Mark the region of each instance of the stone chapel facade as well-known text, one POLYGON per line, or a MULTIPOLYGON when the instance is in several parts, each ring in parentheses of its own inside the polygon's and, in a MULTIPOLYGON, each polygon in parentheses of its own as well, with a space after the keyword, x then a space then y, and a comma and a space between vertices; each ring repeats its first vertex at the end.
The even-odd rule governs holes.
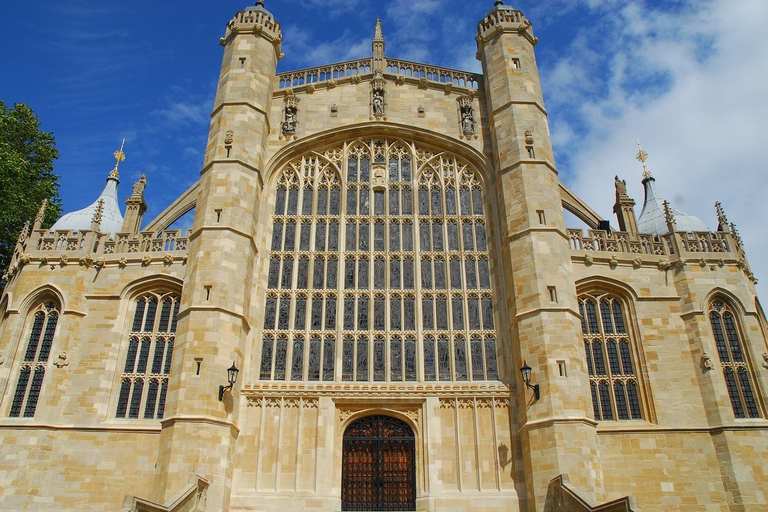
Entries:
POLYGON ((117 205, 117 165, 99 201, 43 230, 39 219, 21 234, 0 307, 0 510, 137 511, 421 510, 426 511, 762 511, 768 507, 768 329, 739 234, 718 205, 716 231, 662 201, 647 170, 645 207, 638 218, 623 181, 616 180, 617 231, 563 185, 556 170, 534 51, 538 40, 524 14, 498 1, 478 25, 477 42, 482 75, 388 58, 380 22, 376 28, 372 58, 277 74, 282 38, 279 22, 259 3, 234 15, 221 41, 224 55, 201 179, 155 219, 145 224, 144 179, 134 185, 124 216, 117 205), (194 208, 194 225, 186 234, 167 228, 194 208), (564 210, 573 213, 592 228, 586 233, 565 227, 564 210), (231 388, 219 391, 233 363, 240 370, 231 388))

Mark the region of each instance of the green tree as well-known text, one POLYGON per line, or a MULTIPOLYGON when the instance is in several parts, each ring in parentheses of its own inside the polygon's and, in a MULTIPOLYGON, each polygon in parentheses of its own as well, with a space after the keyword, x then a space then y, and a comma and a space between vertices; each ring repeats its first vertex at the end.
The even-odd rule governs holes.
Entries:
POLYGON ((33 221, 43 200, 49 200, 43 223, 47 228, 59 217, 61 210, 61 203, 58 192, 58 176, 53 173, 53 161, 58 158, 53 133, 40 131, 40 120, 30 107, 20 103, 9 109, 4 102, 0 100, 0 272, 4 272, 9 266, 18 237, 25 221, 33 221))

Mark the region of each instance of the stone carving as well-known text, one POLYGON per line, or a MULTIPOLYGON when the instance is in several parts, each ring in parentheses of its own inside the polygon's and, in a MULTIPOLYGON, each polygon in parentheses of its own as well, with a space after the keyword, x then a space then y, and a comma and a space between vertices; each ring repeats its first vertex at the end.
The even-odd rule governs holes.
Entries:
POLYGON ((702 371, 706 373, 707 372, 714 369, 714 366, 712 361, 709 355, 705 352, 702 356, 701 361, 701 365, 702 371))
POLYGON ((67 266, 68 262, 68 258, 67 254, 62 254, 60 257, 60 264, 62 267, 67 266))
POLYGON ((63 352, 58 355, 57 359, 54 363, 54 365, 58 368, 62 368, 68 366, 69 366, 69 362, 67 352, 63 352))
POLYGON ((468 96, 461 96, 458 100, 460 108, 461 124, 461 131, 465 136, 470 137, 475 134, 475 124, 474 110, 472 104, 472 98, 468 96))
POLYGON ((395 81, 398 86, 401 86, 405 84, 405 76, 403 75, 398 75, 395 81))
POLYGON ((225 135, 224 144, 227 145, 232 145, 234 141, 234 133, 232 130, 228 130, 225 135))
POLYGON ((307 86, 306 90, 308 94, 312 94, 315 92, 316 88, 314 84, 312 83, 311 83, 307 86))
POLYGON ((384 94, 382 90, 376 89, 373 93, 373 112, 375 116, 379 117, 384 115, 384 94))
POLYGON ((144 191, 146 187, 146 174, 141 174, 140 179, 133 184, 133 196, 139 197, 143 197, 144 191))
POLYGON ((428 81, 427 79, 422 77, 422 78, 419 79, 419 88, 422 89, 427 89, 428 87, 428 81))
POLYGON ((147 254, 145 254, 145 255, 142 259, 141 264, 142 262, 142 266, 148 266, 152 263, 152 259, 151 255, 147 254))
POLYGON ((344 423, 352 414, 352 411, 348 409, 340 409, 339 412, 339 419, 340 423, 344 423))
POLYGON ((637 269, 641 268, 642 264, 642 258, 640 257, 638 257, 634 259, 633 263, 633 267, 636 269, 637 269))
POLYGON ((297 120, 299 99, 291 90, 285 95, 284 119, 282 126, 282 134, 287 137, 295 136, 296 129, 298 124, 298 118, 297 120))
POLYGON ((382 187, 386 186, 386 169, 383 167, 375 167, 373 170, 373 187, 382 187))
POLYGON ((172 265, 174 261, 174 258, 172 254, 168 253, 167 252, 164 256, 163 261, 165 265, 172 265))
POLYGON ((98 268, 102 268, 106 266, 106 261, 103 257, 94 261, 94 266, 98 268))
POLYGON ((419 423, 420 411, 417 409, 413 409, 415 410, 411 410, 405 411, 405 415, 415 423, 419 423))
POLYGON ((22 267, 30 263, 31 259, 30 255, 28 254, 21 254, 18 261, 18 267, 22 267))
POLYGON ((118 262, 118 264, 120 268, 124 268, 127 266, 128 262, 128 260, 124 257, 122 257, 118 262))
POLYGON ((739 232, 736 228, 736 226, 734 223, 730 223, 730 230, 735 241, 738 249, 741 249, 743 245, 741 237, 739 232))
POLYGON ((616 174, 615 179, 615 186, 617 198, 619 196, 623 196, 627 195, 627 189, 626 180, 620 180, 618 176, 616 174))
POLYGON ((531 130, 527 130, 525 133, 525 141, 526 145, 532 145, 534 142, 533 134, 531 130))
POLYGON ((612 256, 609 262, 609 264, 610 268, 614 269, 618 266, 619 262, 616 256, 614 256, 616 255, 612 256))
POLYGON ((658 262, 658 266, 659 270, 663 271, 667 271, 671 266, 670 262, 667 260, 663 259, 658 262))
POLYGON ((353 75, 351 79, 352 83, 357 85, 358 83, 359 85, 362 81, 362 79, 360 75, 353 75))
POLYGON ((593 264, 594 263, 594 259, 592 255, 588 254, 585 257, 585 262, 588 266, 593 264))
POLYGON ((94 265, 94 261, 92 257, 89 255, 79 259, 79 265, 84 267, 89 268, 94 265))
POLYGON ((762 365, 765 369, 768 369, 768 353, 763 353, 763 355, 762 356, 764 361, 762 365))
POLYGON ((331 89, 335 88, 338 84, 337 80, 334 78, 328 81, 328 85, 329 89, 331 89))

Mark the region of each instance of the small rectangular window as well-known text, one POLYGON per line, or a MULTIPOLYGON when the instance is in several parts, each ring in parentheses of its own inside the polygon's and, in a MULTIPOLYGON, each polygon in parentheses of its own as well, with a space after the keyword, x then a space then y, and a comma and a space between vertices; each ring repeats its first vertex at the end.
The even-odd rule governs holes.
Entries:
POLYGON ((537 210, 537 213, 540 226, 541 225, 546 225, 546 219, 545 212, 542 210, 537 210))
POLYGON ((531 146, 527 146, 526 149, 528 154, 528 158, 530 159, 534 159, 535 157, 535 152, 533 147, 531 146))
POLYGON ((556 287, 552 286, 551 286, 547 288, 549 296, 550 302, 558 303, 556 287))
POLYGON ((559 376, 562 377, 567 377, 567 370, 565 361, 561 360, 557 361, 559 376))

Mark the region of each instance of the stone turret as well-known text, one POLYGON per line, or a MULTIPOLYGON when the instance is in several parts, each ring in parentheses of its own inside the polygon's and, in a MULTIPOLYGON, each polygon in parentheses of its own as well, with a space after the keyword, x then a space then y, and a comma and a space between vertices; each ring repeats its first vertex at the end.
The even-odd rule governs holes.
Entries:
POLYGON ((509 330, 513 340, 509 362, 519 369, 526 361, 532 368, 534 382, 540 385, 541 397, 537 402, 531 392, 519 380, 513 393, 521 415, 521 441, 525 447, 524 473, 529 499, 528 510, 543 510, 549 481, 562 473, 590 501, 601 501, 603 487, 595 423, 587 419, 591 410, 588 374, 585 367, 579 315, 558 179, 534 50, 537 43, 531 24, 522 13, 497 1, 495 7, 479 22, 477 35, 478 55, 483 67, 496 179, 495 187, 501 214, 501 251, 506 282, 513 284, 505 301, 511 306, 509 330), (563 377, 555 361, 560 361, 568 376, 563 377))
POLYGON ((218 385, 226 383, 227 369, 233 362, 243 369, 247 334, 262 309, 250 307, 258 261, 256 233, 259 207, 264 181, 264 157, 277 63, 281 56, 281 26, 260 2, 239 12, 228 24, 220 42, 225 51, 213 111, 192 232, 168 396, 169 409, 163 422, 155 484, 155 501, 164 502, 185 485, 190 476, 196 473, 212 482, 208 494, 208 510, 229 510, 228 486, 232 476, 234 450, 237 441, 240 403, 239 389, 243 376, 220 402, 217 396, 218 385), (189 450, 190 442, 204 449, 189 450))
POLYGON ((121 232, 130 233, 133 237, 137 236, 141 228, 142 219, 147 207, 144 197, 144 190, 146 186, 146 175, 142 174, 139 180, 134 183, 132 194, 126 200, 126 212, 121 232))

